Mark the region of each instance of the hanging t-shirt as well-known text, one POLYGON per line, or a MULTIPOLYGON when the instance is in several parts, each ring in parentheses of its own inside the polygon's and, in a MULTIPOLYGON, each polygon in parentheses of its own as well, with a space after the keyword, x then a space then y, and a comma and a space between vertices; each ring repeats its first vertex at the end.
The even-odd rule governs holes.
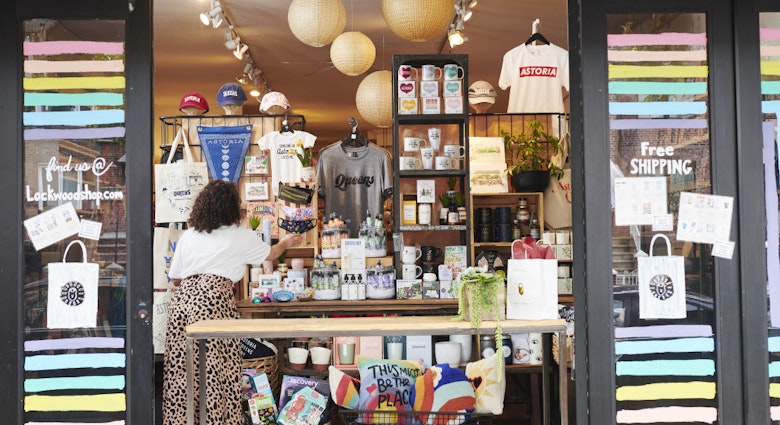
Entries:
POLYGON ((274 195, 278 197, 278 186, 280 182, 285 183, 296 183, 301 181, 301 174, 302 166, 299 159, 294 152, 295 147, 298 142, 303 143, 307 142, 313 144, 317 137, 305 131, 282 132, 274 131, 261 137, 258 141, 258 146, 263 150, 270 150, 271 166, 271 184, 274 195))
POLYGON ((510 88, 507 113, 565 113, 561 87, 569 89, 569 63, 567 51, 553 44, 545 45, 522 44, 505 53, 499 80, 499 87, 504 90, 510 88))
POLYGON ((372 144, 360 147, 350 147, 338 142, 323 149, 319 155, 317 165, 317 180, 319 184, 319 195, 325 199, 325 213, 328 218, 333 211, 347 222, 351 237, 358 238, 358 230, 368 211, 374 216, 384 211, 384 200, 391 194, 392 184, 390 177, 391 160, 388 151, 372 144))

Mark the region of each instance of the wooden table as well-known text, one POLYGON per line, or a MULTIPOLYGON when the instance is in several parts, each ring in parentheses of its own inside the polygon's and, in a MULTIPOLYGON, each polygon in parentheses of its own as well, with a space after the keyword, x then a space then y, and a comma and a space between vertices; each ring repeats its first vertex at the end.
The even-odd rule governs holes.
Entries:
POLYGON ((261 318, 280 317, 342 314, 390 314, 395 313, 404 315, 408 314, 417 315, 453 315, 457 313, 458 299, 368 299, 357 301, 329 300, 325 301, 303 301, 254 303, 244 300, 238 302, 237 306, 243 318, 261 318))
MULTIPOLYGON (((468 321, 452 321, 450 316, 389 316, 385 317, 307 318, 245 319, 239 320, 212 320, 200 321, 186 327, 187 377, 187 425, 194 425, 194 344, 198 344, 200 370, 205 371, 205 339, 267 338, 358 336, 452 335, 457 334, 493 334, 495 329, 495 321, 483 321, 481 327, 473 329, 468 321)), ((502 331, 507 334, 536 333, 558 334, 559 341, 566 341, 565 321, 561 319, 532 321, 508 320, 501 321, 502 331)), ((568 402, 567 367, 558 367, 559 400, 561 425, 568 425, 568 402)), ((550 425, 549 375, 550 363, 549 356, 544 356, 542 369, 543 383, 543 416, 545 425, 550 425)), ((200 424, 205 424, 206 418, 205 390, 200 392, 200 424)), ((565 344, 558 344, 560 359, 566 359, 565 344)), ((206 373, 200 373, 200 389, 206 388, 206 373)))

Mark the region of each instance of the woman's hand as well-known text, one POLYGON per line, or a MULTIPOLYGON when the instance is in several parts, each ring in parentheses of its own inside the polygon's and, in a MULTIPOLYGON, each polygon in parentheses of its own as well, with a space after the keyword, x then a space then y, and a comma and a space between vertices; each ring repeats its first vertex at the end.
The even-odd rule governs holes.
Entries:
POLYGON ((284 249, 290 248, 301 245, 303 238, 301 234, 294 233, 296 234, 291 233, 286 235, 279 243, 283 245, 284 249))

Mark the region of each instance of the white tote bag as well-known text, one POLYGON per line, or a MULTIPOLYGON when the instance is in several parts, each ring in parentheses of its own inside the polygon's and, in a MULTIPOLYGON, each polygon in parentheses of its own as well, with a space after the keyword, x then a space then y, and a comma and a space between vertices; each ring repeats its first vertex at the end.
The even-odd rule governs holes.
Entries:
POLYGON ((209 180, 208 168, 205 162, 194 162, 190 150, 186 134, 180 129, 173 141, 168 159, 165 164, 155 164, 155 219, 156 223, 186 222, 189 217, 194 200, 209 180), (183 140, 184 161, 172 163, 180 139, 183 140))
POLYGON ((168 275, 171 261, 179 239, 184 231, 170 225, 166 227, 154 227, 153 252, 153 289, 174 289, 175 287, 168 275))
POLYGON ((568 133, 560 140, 561 153, 552 159, 556 165, 563 169, 564 174, 562 178, 558 179, 551 177, 548 185, 543 194, 544 210, 544 224, 548 227, 555 229, 567 228, 572 226, 572 194, 571 171, 569 163, 569 135, 568 133))
POLYGON ((169 305, 175 291, 172 290, 156 290, 153 294, 153 303, 154 307, 152 319, 153 329, 153 346, 155 354, 164 354, 169 305))
POLYGON ((557 259, 509 259, 507 269, 507 308, 506 315, 507 319, 530 320, 558 319, 557 264, 557 259))
POLYGON ((67 245, 63 257, 63 262, 48 263, 47 327, 53 329, 66 329, 86 327, 95 327, 97 323, 98 285, 99 267, 97 263, 87 263, 87 254, 85 245, 80 240, 74 240, 67 245), (65 262, 70 248, 74 243, 80 245, 82 252, 82 262, 65 262))
POLYGON ((673 256, 670 242, 667 236, 662 234, 655 234, 651 240, 649 250, 650 256, 638 258, 639 316, 643 319, 678 319, 686 317, 686 303, 684 265, 684 260, 682 256, 673 256), (653 247, 657 238, 663 238, 666 243, 668 256, 653 256, 653 247))

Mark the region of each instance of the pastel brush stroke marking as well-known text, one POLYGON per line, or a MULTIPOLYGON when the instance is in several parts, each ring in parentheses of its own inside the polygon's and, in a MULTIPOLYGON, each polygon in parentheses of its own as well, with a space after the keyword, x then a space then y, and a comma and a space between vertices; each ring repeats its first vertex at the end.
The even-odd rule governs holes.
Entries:
POLYGON ((688 95, 707 94, 707 83, 703 82, 652 82, 640 81, 636 82, 632 81, 611 81, 608 85, 609 94, 643 94, 647 95, 652 94, 688 95))
POLYGON ((71 354, 39 355, 29 356, 25 358, 24 371, 30 371, 87 368, 124 368, 126 364, 125 354, 121 353, 87 353, 83 354, 71 354))
POLYGON ((44 93, 28 92, 24 94, 24 106, 116 106, 120 106, 124 104, 124 96, 120 93, 99 92, 83 93, 44 93))
POLYGON ((777 76, 780 75, 780 62, 776 61, 762 61, 760 65, 761 75, 777 76))
POLYGON ((761 81, 761 94, 763 95, 780 94, 780 81, 761 81))
POLYGON ((99 128, 86 128, 64 129, 25 129, 23 135, 25 140, 29 141, 34 140, 79 139, 114 138, 124 137, 126 132, 125 127, 101 127, 99 128))
POLYGON ((124 44, 120 42, 73 41, 46 41, 44 42, 23 42, 23 52, 24 56, 39 55, 80 54, 95 54, 120 55, 124 53, 124 44))
POLYGON ((125 425, 125 420, 116 420, 118 421, 102 422, 26 422, 25 425, 125 425))
POLYGON ((714 340, 711 338, 701 338, 684 338, 665 340, 647 340, 619 341, 615 343, 615 355, 622 355, 653 354, 656 353, 680 353, 703 352, 714 352, 714 340))
POLYGON ((693 359, 689 360, 658 360, 636 361, 616 361, 616 376, 713 376, 715 372, 715 364, 713 360, 705 359, 693 359))
POLYGON ((768 376, 771 378, 780 377, 780 361, 773 361, 769 363, 768 368, 768 376))
POLYGON ((87 389, 92 390, 100 389, 105 390, 121 390, 125 388, 125 377, 122 375, 112 375, 108 376, 91 376, 69 377, 41 378, 24 380, 24 388, 25 392, 32 393, 59 390, 72 390, 79 389, 83 390, 87 389))
POLYGON ((125 77, 121 76, 110 76, 108 77, 45 77, 23 78, 23 85, 25 90, 49 90, 72 89, 125 89, 125 77))
POLYGON ((609 102, 609 113, 612 115, 632 115, 651 116, 674 115, 698 115, 706 113, 707 107, 705 102, 609 102))
POLYGON ((765 57, 780 56, 780 46, 777 46, 765 45, 760 47, 760 56, 765 57))
POLYGON ((118 412, 126 410, 126 398, 124 393, 113 393, 111 394, 81 395, 68 395, 56 396, 36 395, 26 396, 24 399, 24 409, 26 412, 37 411, 41 412, 45 411, 52 412, 78 411, 91 412, 118 412))
POLYGON ((615 339, 636 338, 663 338, 686 337, 710 337, 713 335, 711 325, 657 325, 655 326, 627 327, 619 327, 615 328, 615 339))
POLYGON ((776 113, 780 112, 780 101, 775 100, 773 101, 762 101, 761 104, 762 113, 770 114, 772 113, 776 113))
POLYGON ((94 60, 70 61, 26 60, 24 63, 24 72, 33 74, 40 73, 77 73, 100 72, 124 72, 124 65, 122 60, 94 60))
POLYGON ((769 394, 770 398, 780 398, 780 383, 770 383, 769 386, 769 394))
POLYGON ((48 350, 64 350, 90 348, 124 348, 125 338, 99 337, 83 337, 81 338, 69 338, 57 339, 35 340, 29 340, 24 342, 24 351, 29 352, 48 350))
POLYGON ((701 62, 707 60, 707 52, 703 49, 687 51, 658 51, 636 50, 608 50, 608 62, 668 62, 672 61, 691 62, 701 62))
POLYGON ((634 386, 628 386, 618 387, 616 391, 616 401, 622 401, 666 400, 685 399, 714 399, 716 394, 716 384, 712 382, 691 381, 693 382, 672 382, 656 383, 634 386))
POLYGON ((708 121, 705 119, 616 119, 610 121, 610 130, 640 130, 645 129, 649 130, 660 129, 701 129, 708 128, 708 121))
POLYGON ((687 66, 681 65, 655 66, 623 65, 608 65, 608 75, 610 79, 623 78, 708 78, 708 67, 696 65, 687 66))
POLYGON ((616 417, 616 423, 688 423, 690 422, 713 423, 718 419, 718 412, 716 408, 712 407, 695 407, 670 406, 666 407, 651 408, 632 410, 618 410, 616 417))
POLYGON ((23 121, 24 125, 33 126, 51 126, 55 125, 78 126, 82 126, 100 124, 109 124, 124 123, 125 119, 125 115, 124 110, 91 110, 87 111, 65 111, 43 112, 27 112, 23 113, 23 121))
POLYGON ((765 28, 761 28, 759 31, 761 41, 773 41, 780 40, 780 29, 765 28))
POLYGON ((772 337, 768 337, 768 352, 780 352, 780 337, 776 336, 772 337))
POLYGON ((690 45, 703 46, 707 44, 706 33, 671 33, 649 34, 608 34, 606 43, 610 46, 644 46, 667 45, 690 45))
POLYGON ((772 421, 780 421, 780 406, 771 406, 770 409, 770 416, 772 421))

